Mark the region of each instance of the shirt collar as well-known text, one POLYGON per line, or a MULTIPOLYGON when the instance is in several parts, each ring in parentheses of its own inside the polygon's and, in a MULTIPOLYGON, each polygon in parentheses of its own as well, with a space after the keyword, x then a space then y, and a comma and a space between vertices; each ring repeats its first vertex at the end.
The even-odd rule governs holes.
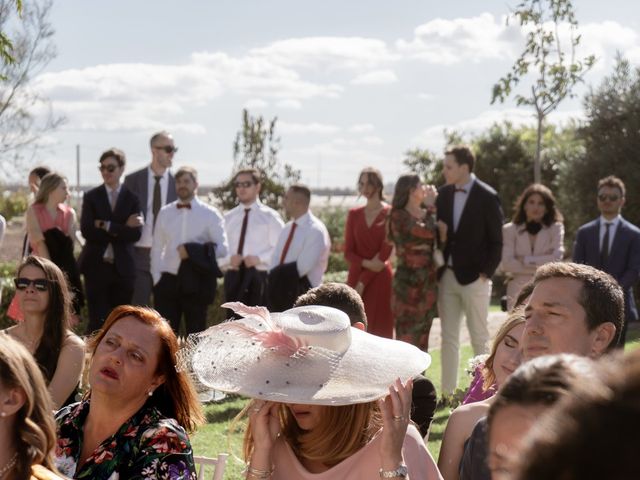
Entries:
POLYGON ((115 189, 111 189, 110 187, 105 184, 104 185, 108 194, 110 194, 114 191, 119 194, 119 193, 121 189, 122 183, 119 183, 117 187, 115 189))
MULTIPOLYGON (((149 178, 150 180, 154 180, 154 178, 156 175, 156 174, 151 168, 151 166, 149 166, 148 169, 149 174, 149 178)), ((162 177, 161 181, 163 181, 167 179, 169 174, 169 169, 167 168, 161 176, 162 177)))
POLYGON ((619 213, 616 217, 610 220, 605 219, 601 214, 600 219, 600 225, 604 227, 605 223, 609 223, 615 228, 617 228, 618 224, 619 224, 621 219, 621 215, 619 213))

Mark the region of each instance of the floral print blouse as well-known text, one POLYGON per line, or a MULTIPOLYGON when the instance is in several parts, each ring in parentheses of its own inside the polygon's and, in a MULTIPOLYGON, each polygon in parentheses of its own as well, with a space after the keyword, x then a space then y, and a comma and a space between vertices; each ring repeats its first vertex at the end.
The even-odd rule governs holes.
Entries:
POLYGON ((76 479, 109 480, 139 480, 143 479, 158 480, 187 480, 196 479, 195 469, 192 450, 189 439, 184 429, 173 419, 163 417, 155 407, 145 406, 124 423, 118 431, 99 445, 83 465, 78 470, 78 462, 82 450, 83 426, 89 411, 89 399, 66 407, 57 412, 56 419, 58 427, 55 465, 63 475, 76 479))

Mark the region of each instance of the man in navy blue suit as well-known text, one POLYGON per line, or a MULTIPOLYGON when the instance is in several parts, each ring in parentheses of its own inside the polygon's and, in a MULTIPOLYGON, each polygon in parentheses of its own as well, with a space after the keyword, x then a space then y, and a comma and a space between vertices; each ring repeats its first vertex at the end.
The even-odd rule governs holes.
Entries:
POLYGON ((608 273, 618 281, 624 292, 625 308, 625 319, 619 339, 618 347, 623 347, 625 342, 628 321, 638 320, 638 313, 633 294, 633 287, 640 276, 640 229, 623 218, 620 213, 625 201, 625 186, 621 179, 614 176, 609 176, 598 181, 598 191, 597 202, 601 217, 582 226, 577 233, 573 251, 573 262, 587 264, 608 273))

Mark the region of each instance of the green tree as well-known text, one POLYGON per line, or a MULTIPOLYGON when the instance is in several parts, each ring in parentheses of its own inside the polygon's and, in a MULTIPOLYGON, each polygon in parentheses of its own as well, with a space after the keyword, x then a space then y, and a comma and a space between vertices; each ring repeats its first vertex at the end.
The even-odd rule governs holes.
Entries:
POLYGON ((598 215, 596 200, 597 180, 609 175, 616 175, 624 181, 627 187, 624 215, 633 223, 640 224, 640 191, 637 187, 640 183, 640 169, 638 169, 638 152, 640 152, 640 69, 631 67, 628 61, 618 56, 614 70, 598 87, 590 89, 583 102, 587 120, 578 131, 578 137, 584 146, 584 153, 568 162, 560 175, 563 188, 573 207, 572 213, 575 218, 575 227, 598 215))
POLYGON ((245 108, 242 115, 242 126, 233 143, 233 155, 234 159, 233 174, 228 181, 214 188, 214 194, 220 201, 221 207, 225 210, 233 208, 237 203, 235 191, 232 183, 235 172, 243 168, 257 168, 262 174, 260 198, 263 202, 273 208, 279 209, 281 205, 281 199, 289 185, 300 180, 300 171, 295 169, 289 164, 280 164, 278 157, 280 149, 280 137, 276 135, 276 128, 277 116, 267 123, 262 116, 252 117, 245 108))
POLYGON ((526 89, 527 94, 516 94, 515 99, 518 106, 534 106, 537 125, 536 147, 533 168, 535 182, 542 182, 541 167, 542 146, 545 118, 554 111, 563 99, 571 95, 572 88, 580 82, 596 61, 593 55, 576 60, 575 53, 576 47, 580 44, 581 36, 577 34, 578 24, 571 0, 523 0, 516 8, 512 15, 527 32, 525 48, 513 65, 510 71, 495 84, 493 88, 491 103, 504 102, 511 94, 513 89, 523 80, 531 80, 526 89), (560 30, 564 25, 568 25, 569 33, 568 43, 560 34, 560 30))
MULTIPOLYGON (((13 50, 13 43, 6 32, 0 30, 0 60, 5 64, 10 64, 15 61, 12 50, 13 50)), ((18 15, 21 15, 22 11, 22 0, 15 0, 0 4, 0 18, 6 18, 10 13, 11 8, 15 3, 15 10, 18 15)), ((0 80, 3 79, 1 76, 0 80)))

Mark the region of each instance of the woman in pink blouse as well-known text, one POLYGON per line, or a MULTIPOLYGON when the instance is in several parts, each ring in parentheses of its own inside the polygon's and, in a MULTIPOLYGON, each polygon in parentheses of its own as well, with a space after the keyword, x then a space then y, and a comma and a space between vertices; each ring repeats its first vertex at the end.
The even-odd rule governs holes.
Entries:
POLYGON ((541 184, 532 184, 526 188, 515 203, 513 217, 511 222, 503 226, 503 244, 501 270, 507 275, 507 308, 511 309, 522 287, 531 280, 538 266, 562 259, 564 251, 563 241, 564 231, 562 215, 556 207, 555 199, 551 191, 545 186, 541 184))

